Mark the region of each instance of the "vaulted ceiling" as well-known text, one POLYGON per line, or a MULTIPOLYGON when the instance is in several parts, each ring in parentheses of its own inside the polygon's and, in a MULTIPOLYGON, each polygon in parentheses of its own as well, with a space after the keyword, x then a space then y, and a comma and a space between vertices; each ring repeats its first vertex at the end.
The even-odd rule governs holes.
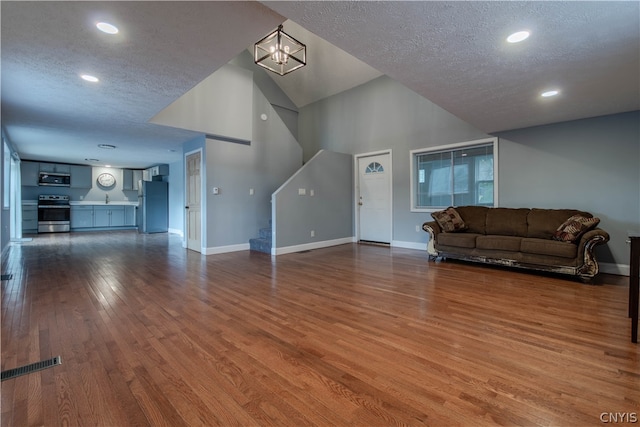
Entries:
POLYGON ((120 167, 140 167, 179 160, 182 143, 198 135, 194 132, 150 124, 149 119, 288 18, 285 30, 309 45, 309 65, 289 75, 272 77, 299 107, 385 74, 487 133, 640 109, 640 3, 636 2, 321 2, 215 2, 53 2, 1 2, 2 124, 22 158, 79 163, 93 157, 120 167), (114 37, 95 30, 98 20, 116 23, 121 31, 114 37), (531 31, 530 39, 516 45, 504 40, 512 32, 524 29, 531 31), (94 85, 78 78, 81 73, 95 74, 101 81, 94 85), (560 95, 546 99, 538 96, 544 89, 559 88, 560 95), (118 150, 99 150, 98 144, 116 145, 118 150))

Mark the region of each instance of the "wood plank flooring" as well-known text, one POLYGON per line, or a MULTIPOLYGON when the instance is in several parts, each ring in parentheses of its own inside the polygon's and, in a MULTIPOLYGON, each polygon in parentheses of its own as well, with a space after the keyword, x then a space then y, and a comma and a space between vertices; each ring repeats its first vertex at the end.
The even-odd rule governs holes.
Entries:
POLYGON ((600 276, 600 287, 561 278, 454 262, 428 263, 426 252, 351 244, 274 258, 251 251, 205 256, 182 249, 178 236, 115 232, 39 235, 31 242, 10 246, 2 261, 2 273, 13 274, 12 280, 2 281, 2 310, 1 363, 3 371, 60 355, 63 365, 1 382, 1 426, 97 425, 102 426, 258 426, 376 426, 405 425, 458 426, 506 425, 573 426, 602 425, 601 413, 640 414, 640 346, 630 343, 626 277, 600 276))

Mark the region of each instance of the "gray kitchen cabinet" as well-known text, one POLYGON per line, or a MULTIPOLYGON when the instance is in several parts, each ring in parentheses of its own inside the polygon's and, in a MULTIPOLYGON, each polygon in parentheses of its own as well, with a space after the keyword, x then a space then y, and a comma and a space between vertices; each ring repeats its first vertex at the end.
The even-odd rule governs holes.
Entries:
POLYGON ((149 167, 151 177, 160 176, 165 176, 169 175, 169 165, 167 164, 160 164, 162 165, 157 165, 150 168, 149 167))
POLYGON ((136 226, 136 206, 124 206, 124 226, 136 226))
POLYGON ((88 228, 92 228, 94 223, 93 218, 94 214, 94 210, 93 206, 88 206, 82 205, 80 206, 71 206, 71 220, 70 227, 73 229, 88 228))
POLYGON ((22 205, 22 233, 37 233, 38 227, 38 214, 36 205, 22 205))
POLYGON ((125 224, 125 206, 106 206, 94 206, 94 227, 123 227, 125 224))
POLYGON ((70 173, 70 166, 72 165, 66 164, 44 163, 40 163, 39 170, 44 172, 65 173, 70 173))
POLYGON ((123 227, 125 224, 125 206, 120 206, 111 208, 110 215, 111 215, 110 222, 110 227, 123 227))
POLYGON ((70 167, 70 188, 80 188, 91 189, 93 185, 92 170, 92 166, 72 165, 70 167))
POLYGON ((24 161, 20 161, 21 179, 21 186, 38 186, 39 176, 39 167, 40 163, 36 162, 24 161))
POLYGON ((143 170, 127 169, 123 169, 123 190, 133 190, 137 191, 139 187, 138 182, 143 179, 143 170))

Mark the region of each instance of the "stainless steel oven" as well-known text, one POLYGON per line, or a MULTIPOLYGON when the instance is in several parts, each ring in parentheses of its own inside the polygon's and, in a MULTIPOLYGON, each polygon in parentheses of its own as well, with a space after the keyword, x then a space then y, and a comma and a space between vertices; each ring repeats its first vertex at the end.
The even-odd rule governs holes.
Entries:
POLYGON ((69 232, 70 228, 70 211, 69 196, 63 195, 40 195, 38 202, 38 233, 59 232, 69 232))

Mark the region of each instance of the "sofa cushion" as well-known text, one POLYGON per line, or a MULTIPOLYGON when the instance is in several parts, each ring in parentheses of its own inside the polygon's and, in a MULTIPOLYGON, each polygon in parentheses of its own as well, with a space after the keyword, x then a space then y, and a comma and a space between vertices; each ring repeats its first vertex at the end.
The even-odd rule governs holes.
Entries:
POLYGON ((487 210, 486 223, 486 235, 493 235, 514 236, 527 237, 527 216, 529 212, 529 209, 521 208, 492 208, 487 210))
POLYGON ((473 233, 442 233, 438 234, 437 239, 437 244, 454 247, 469 248, 475 248, 476 244, 476 238, 480 235, 473 233))
POLYGON ((527 217, 528 228, 526 237, 547 239, 551 239, 556 231, 565 220, 573 215, 580 214, 586 217, 591 217, 592 215, 586 212, 570 209, 542 209, 532 208, 527 217))
POLYGON ((431 213, 431 215, 441 228, 443 232, 457 232, 466 230, 467 228, 464 222, 454 207, 450 207, 445 210, 431 213))
POLYGON ((479 236, 476 240, 476 248, 480 249, 495 250, 513 251, 515 252, 520 251, 520 243, 522 239, 521 237, 511 236, 489 235, 484 236, 479 236))
POLYGON ((486 234, 485 231, 486 216, 489 208, 484 206, 463 206, 455 208, 459 214, 467 227, 466 232, 482 234, 486 234))
POLYGON ((575 258, 577 255, 577 245, 573 245, 558 241, 548 239, 528 238, 523 238, 520 247, 521 252, 526 253, 567 258, 575 258))
POLYGON ((553 235, 553 239, 563 242, 576 242, 581 236, 589 230, 597 226, 601 219, 593 217, 589 218, 581 215, 574 215, 566 220, 557 230, 553 235))

